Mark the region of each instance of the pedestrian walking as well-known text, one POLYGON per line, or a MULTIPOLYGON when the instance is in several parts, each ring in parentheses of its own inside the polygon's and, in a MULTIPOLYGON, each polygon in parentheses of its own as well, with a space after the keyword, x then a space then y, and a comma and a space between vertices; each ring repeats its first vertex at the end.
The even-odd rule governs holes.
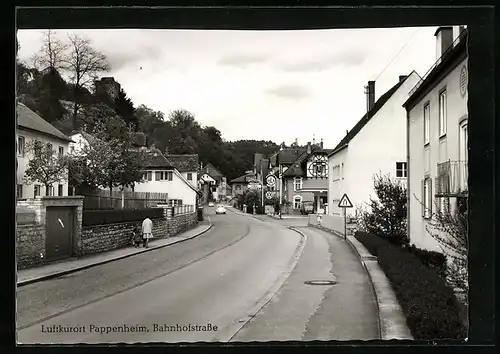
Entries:
POLYGON ((142 224, 142 228, 143 246, 144 248, 148 248, 149 239, 151 239, 153 237, 152 232, 153 225, 152 221, 149 218, 145 218, 142 224))
POLYGON ((140 245, 142 241, 142 234, 140 229, 139 226, 136 225, 134 228, 133 233, 133 246, 137 248, 141 246, 140 245))

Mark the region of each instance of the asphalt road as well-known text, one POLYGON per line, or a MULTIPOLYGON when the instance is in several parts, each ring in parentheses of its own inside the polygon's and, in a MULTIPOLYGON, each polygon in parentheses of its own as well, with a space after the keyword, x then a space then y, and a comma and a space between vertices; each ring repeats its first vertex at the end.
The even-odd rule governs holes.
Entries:
POLYGON ((148 252, 57 278, 19 288, 17 295, 18 329, 18 343, 105 343, 229 341, 237 336, 244 326, 251 326, 251 321, 274 296, 293 270, 305 246, 303 239, 299 234, 282 226, 229 212, 227 215, 211 215, 213 226, 211 230, 195 239, 160 249, 148 252))

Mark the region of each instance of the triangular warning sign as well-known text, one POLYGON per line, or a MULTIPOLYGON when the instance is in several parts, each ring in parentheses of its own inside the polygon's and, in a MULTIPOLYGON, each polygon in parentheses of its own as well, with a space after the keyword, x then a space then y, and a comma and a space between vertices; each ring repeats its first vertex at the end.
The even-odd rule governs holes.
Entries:
POLYGON ((348 194, 344 194, 338 204, 338 207, 343 208, 352 208, 353 206, 347 195, 348 194))

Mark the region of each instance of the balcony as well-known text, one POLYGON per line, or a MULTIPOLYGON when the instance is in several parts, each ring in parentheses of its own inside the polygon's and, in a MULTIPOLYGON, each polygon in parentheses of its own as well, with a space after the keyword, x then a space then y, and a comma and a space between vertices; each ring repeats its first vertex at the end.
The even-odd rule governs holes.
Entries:
POLYGON ((437 172, 435 192, 435 197, 453 197, 466 196, 468 192, 468 165, 467 161, 445 161, 447 162, 437 164, 437 172))

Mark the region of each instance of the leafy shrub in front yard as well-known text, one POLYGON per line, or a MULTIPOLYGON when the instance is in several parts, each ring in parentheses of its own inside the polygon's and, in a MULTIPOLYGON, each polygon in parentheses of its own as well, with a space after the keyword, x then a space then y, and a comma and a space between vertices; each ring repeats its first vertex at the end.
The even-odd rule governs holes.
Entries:
POLYGON ((405 249, 389 244, 384 247, 377 247, 377 255, 380 266, 389 280, 394 290, 398 300, 406 316, 407 322, 415 339, 425 340, 440 339, 455 339, 466 338, 467 334, 460 317, 460 308, 457 300, 453 292, 436 272, 426 266, 416 257, 405 249))

